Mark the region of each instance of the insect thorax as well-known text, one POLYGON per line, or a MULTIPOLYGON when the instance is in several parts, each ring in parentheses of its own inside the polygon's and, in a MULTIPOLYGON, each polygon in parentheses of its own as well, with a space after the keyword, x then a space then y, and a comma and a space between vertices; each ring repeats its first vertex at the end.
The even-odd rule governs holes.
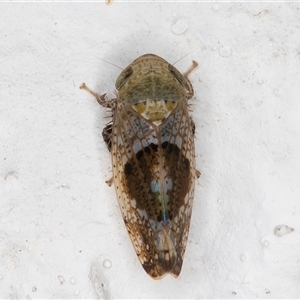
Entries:
POLYGON ((150 68, 147 73, 142 76, 138 74, 133 74, 132 77, 127 80, 121 88, 118 94, 119 99, 125 104, 130 104, 135 111, 146 119, 150 120, 156 125, 160 125, 171 113, 176 107, 179 101, 186 98, 186 92, 182 85, 170 72, 166 72, 162 69, 158 71, 150 68))

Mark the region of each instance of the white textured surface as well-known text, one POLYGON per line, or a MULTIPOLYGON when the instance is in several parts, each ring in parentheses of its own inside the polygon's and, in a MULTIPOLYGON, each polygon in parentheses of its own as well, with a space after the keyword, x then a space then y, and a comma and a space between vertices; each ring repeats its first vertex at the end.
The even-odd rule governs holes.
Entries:
POLYGON ((0 196, 0 298, 96 298, 253 298, 300 297, 300 261, 300 120, 300 5, 295 3, 124 3, 113 2, 110 6, 102 3, 1 3, 0 8, 1 41, 0 46, 0 196), (139 264, 123 224, 113 189, 104 184, 111 175, 110 157, 101 135, 107 113, 86 93, 78 88, 83 81, 97 91, 113 96, 114 82, 120 70, 100 60, 96 55, 123 68, 143 53, 155 53, 173 63, 199 46, 197 51, 192 52, 174 66, 184 72, 194 59, 201 65, 190 77, 194 87, 196 99, 192 104, 197 136, 197 164, 202 174, 197 183, 190 237, 181 276, 177 280, 169 276, 158 282, 148 277, 139 264), (274 232, 277 225, 295 230, 279 237, 274 232))

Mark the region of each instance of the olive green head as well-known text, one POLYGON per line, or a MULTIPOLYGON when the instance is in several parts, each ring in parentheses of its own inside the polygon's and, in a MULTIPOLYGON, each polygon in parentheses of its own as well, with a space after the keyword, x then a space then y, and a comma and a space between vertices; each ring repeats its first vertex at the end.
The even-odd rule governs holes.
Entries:
POLYGON ((116 80, 116 87, 118 91, 118 99, 129 104, 134 104, 148 100, 165 100, 177 102, 187 97, 185 96, 191 93, 192 86, 186 76, 182 75, 175 67, 160 57, 153 54, 145 54, 133 61, 129 66, 125 68, 116 80))

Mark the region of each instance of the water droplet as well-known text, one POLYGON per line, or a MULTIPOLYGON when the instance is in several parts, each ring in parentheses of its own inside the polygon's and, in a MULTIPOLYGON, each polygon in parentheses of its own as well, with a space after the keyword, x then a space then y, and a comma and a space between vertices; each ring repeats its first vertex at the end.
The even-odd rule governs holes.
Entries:
POLYGON ((58 275, 58 278, 61 285, 63 285, 65 281, 64 277, 62 275, 58 275))
POLYGON ((106 278, 103 273, 103 269, 98 259, 95 259, 92 264, 91 267, 90 272, 90 276, 89 276, 93 286, 95 294, 97 295, 97 299, 109 299, 111 298, 110 291, 107 289, 108 285, 106 278))
POLYGON ((37 290, 37 289, 34 285, 32 288, 32 292, 36 292, 37 290))
POLYGON ((215 3, 212 7, 212 8, 214 11, 218 11, 219 10, 219 6, 216 4, 215 3))
POLYGON ((32 251, 33 247, 32 246, 28 246, 27 249, 29 252, 32 251))
POLYGON ((215 46, 213 46, 211 47, 212 51, 216 51, 217 49, 217 47, 215 46))
POLYGON ((242 261, 245 261, 246 259, 246 255, 242 254, 240 257, 241 262, 242 261))
POLYGON ((178 20, 173 24, 171 29, 174 34, 179 35, 180 35, 186 32, 189 28, 189 27, 188 23, 184 20, 178 20))
POLYGON ((103 261, 103 267, 109 269, 110 269, 112 265, 112 262, 108 259, 107 259, 103 261))
POLYGON ((284 92, 282 88, 280 87, 276 88, 273 90, 274 95, 277 97, 281 98, 283 96, 284 92))
POLYGON ((267 248, 269 245, 270 244, 269 241, 264 238, 261 240, 261 243, 262 247, 267 248))
POLYGON ((74 285, 75 285, 75 280, 72 276, 70 279, 70 283, 74 285))
POLYGON ((75 293, 76 297, 77 296, 80 294, 80 290, 76 290, 75 293))
POLYGON ((261 79, 259 80, 257 80, 257 84, 261 85, 262 84, 265 82, 261 79))
POLYGON ((232 52, 231 47, 228 45, 223 45, 225 46, 221 46, 219 49, 219 52, 220 56, 224 57, 228 57, 231 56, 232 52))
POLYGON ((279 260, 275 258, 273 261, 275 263, 279 262, 277 261, 279 260))

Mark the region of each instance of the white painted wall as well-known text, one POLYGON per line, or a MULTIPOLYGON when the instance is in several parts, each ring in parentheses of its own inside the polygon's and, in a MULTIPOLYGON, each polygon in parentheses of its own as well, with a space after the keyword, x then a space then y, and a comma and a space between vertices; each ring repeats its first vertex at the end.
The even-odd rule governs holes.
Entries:
POLYGON ((300 3, 162 3, 114 2, 108 6, 103 2, 83 3, 1 3, 0 8, 0 226, 0 298, 22 299, 45 298, 79 299, 84 298, 253 298, 300 297, 300 203, 300 97, 300 3), (169 277, 154 282, 143 270, 134 252, 119 212, 114 190, 104 183, 111 175, 110 157, 101 135, 108 113, 87 93, 78 89, 83 81, 96 91, 113 96, 114 84, 120 70, 98 58, 104 59, 122 68, 144 53, 156 53, 172 63, 182 58, 175 66, 184 73, 194 59, 200 66, 190 77, 195 90, 195 100, 191 101, 196 128, 197 165, 203 175, 197 182, 190 236, 180 279, 169 277), (279 237, 273 233, 278 224, 294 228, 293 232, 279 237))

